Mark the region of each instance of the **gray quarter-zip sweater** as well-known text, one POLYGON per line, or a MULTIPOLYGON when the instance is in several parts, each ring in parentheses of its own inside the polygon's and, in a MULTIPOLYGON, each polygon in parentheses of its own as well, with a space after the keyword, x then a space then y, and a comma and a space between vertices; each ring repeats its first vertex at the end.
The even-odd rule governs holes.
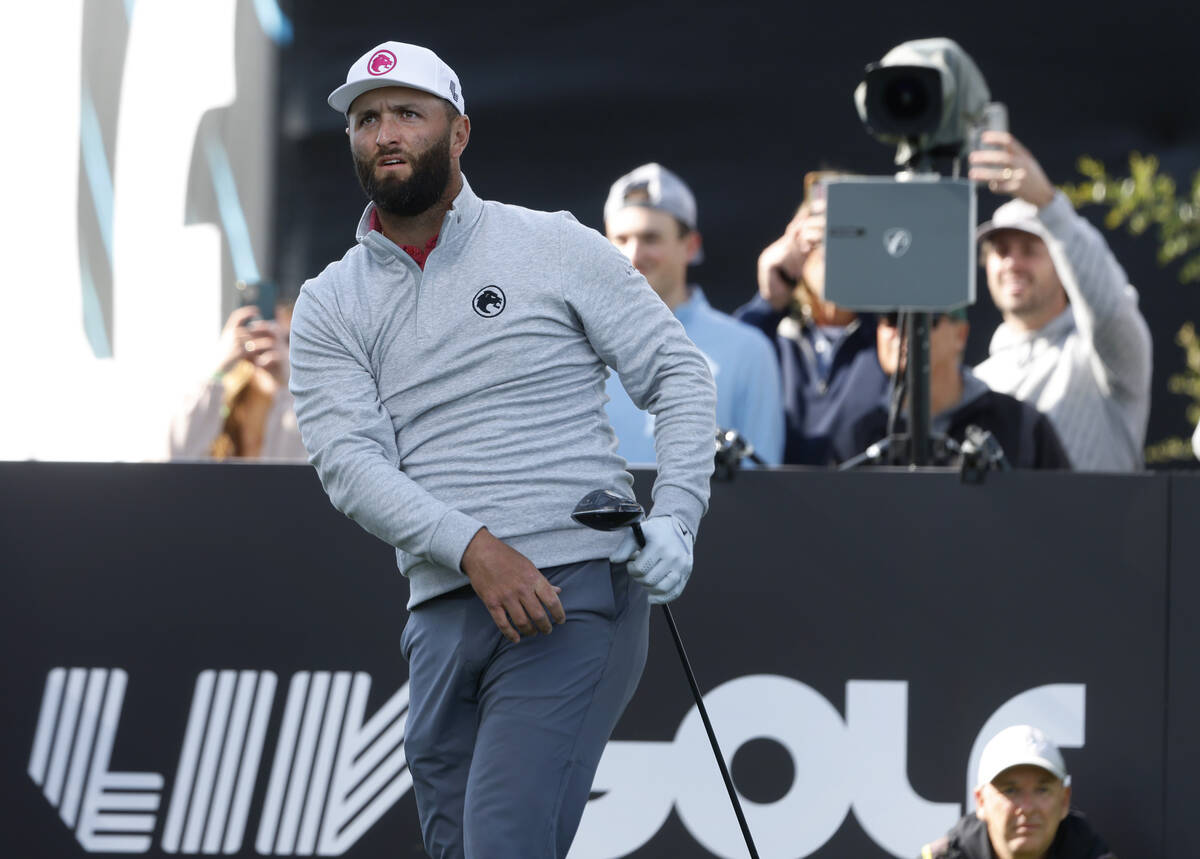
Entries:
POLYGON ((290 386, 304 443, 333 506, 397 549, 399 567, 410 578, 410 607, 469 583, 459 568, 463 552, 481 526, 542 567, 608 556, 623 535, 589 530, 572 522, 569 515, 583 494, 600 487, 631 494, 632 483, 604 412, 606 365, 615 369, 634 402, 655 415, 659 472, 653 489, 654 515, 673 514, 694 531, 707 506, 715 433, 715 389, 706 362, 664 303, 611 243, 564 212, 546 213, 479 199, 464 180, 423 271, 404 251, 370 226, 370 205, 359 222, 356 247, 303 286, 292 320, 290 386))

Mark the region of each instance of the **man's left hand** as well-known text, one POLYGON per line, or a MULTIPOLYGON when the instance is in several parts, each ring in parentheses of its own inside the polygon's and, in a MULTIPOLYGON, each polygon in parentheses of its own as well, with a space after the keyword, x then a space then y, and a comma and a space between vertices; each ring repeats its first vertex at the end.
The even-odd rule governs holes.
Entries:
POLYGON ((693 537, 688 529, 673 516, 666 515, 648 518, 641 527, 647 545, 639 548, 631 529, 609 560, 615 563, 626 563, 628 574, 649 591, 649 603, 656 604, 671 602, 681 594, 689 579, 693 564, 693 537))
POLYGON ((1055 189, 1030 151, 1008 132, 989 130, 981 134, 981 144, 988 148, 977 149, 969 154, 970 167, 968 176, 971 180, 985 182, 993 193, 1003 193, 1022 199, 1041 208, 1049 204, 1055 195, 1055 189))

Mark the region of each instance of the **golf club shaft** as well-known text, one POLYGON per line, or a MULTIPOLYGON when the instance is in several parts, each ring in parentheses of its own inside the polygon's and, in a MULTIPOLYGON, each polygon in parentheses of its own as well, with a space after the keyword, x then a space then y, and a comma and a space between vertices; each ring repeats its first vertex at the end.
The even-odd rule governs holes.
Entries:
MULTIPOLYGON (((701 693, 687 657, 684 646, 668 604, 661 605, 681 660, 685 672, 722 776, 745 840, 751 859, 760 859, 742 809, 739 799, 702 699, 701 693)), ((644 544, 640 529, 635 525, 635 536, 644 544)))

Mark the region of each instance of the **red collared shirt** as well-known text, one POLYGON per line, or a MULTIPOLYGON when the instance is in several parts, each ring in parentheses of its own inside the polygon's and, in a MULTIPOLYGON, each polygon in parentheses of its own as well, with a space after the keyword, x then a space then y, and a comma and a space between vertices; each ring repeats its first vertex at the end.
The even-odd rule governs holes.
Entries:
MULTIPOLYGON (((403 250, 410 255, 422 270, 429 255, 436 246, 440 233, 432 237, 423 248, 411 245, 399 245, 403 250)), ((372 209, 369 222, 371 230, 382 232, 382 225, 376 210, 372 209)))

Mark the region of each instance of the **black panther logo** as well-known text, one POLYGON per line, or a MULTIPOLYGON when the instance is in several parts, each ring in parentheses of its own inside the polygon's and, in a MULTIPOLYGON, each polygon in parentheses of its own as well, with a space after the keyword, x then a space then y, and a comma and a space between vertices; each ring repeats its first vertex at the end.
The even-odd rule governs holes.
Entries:
POLYGON ((495 317, 503 311, 506 305, 506 299, 502 290, 498 286, 490 285, 479 290, 475 295, 473 301, 473 308, 478 315, 487 318, 495 317))

